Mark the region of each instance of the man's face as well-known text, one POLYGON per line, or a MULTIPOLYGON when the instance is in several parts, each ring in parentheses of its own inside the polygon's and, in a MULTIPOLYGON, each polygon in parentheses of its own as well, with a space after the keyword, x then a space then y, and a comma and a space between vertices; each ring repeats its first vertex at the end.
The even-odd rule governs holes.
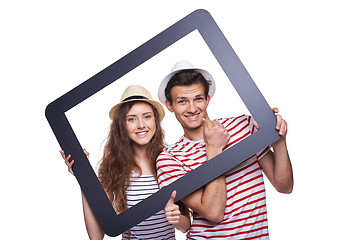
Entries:
POLYGON ((193 130, 197 129, 202 126, 202 118, 206 118, 207 114, 206 109, 210 100, 210 96, 206 97, 204 91, 204 86, 200 83, 196 83, 189 86, 176 86, 172 88, 170 93, 172 98, 172 105, 166 100, 166 106, 169 110, 174 113, 177 119, 185 130, 193 130))

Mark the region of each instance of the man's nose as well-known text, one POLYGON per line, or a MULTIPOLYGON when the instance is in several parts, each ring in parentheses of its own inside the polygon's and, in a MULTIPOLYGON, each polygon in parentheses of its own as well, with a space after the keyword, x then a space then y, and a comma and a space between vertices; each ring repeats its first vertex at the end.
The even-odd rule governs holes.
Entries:
POLYGON ((192 113, 196 112, 196 108, 195 104, 191 101, 190 100, 189 105, 188 111, 192 113))

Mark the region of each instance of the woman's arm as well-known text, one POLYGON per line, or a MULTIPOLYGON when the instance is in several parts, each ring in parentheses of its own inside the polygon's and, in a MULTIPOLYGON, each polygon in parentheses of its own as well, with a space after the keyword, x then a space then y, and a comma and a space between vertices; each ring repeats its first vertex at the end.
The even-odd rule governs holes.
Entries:
MULTIPOLYGON (((84 217, 86 228, 88 235, 91 240, 102 240, 104 236, 104 233, 102 229, 98 223, 96 218, 91 209, 83 193, 81 192, 83 208, 84 217)), ((60 150, 60 153, 66 164, 68 168, 68 170, 73 176, 72 166, 74 162, 74 160, 73 159, 70 163, 69 160, 71 156, 70 153, 66 158, 63 150, 60 150)), ((89 157, 89 153, 84 149, 84 153, 85 153, 87 157, 89 157)))
POLYGON ((86 228, 88 235, 91 240, 102 240, 104 237, 104 233, 90 207, 83 193, 81 192, 83 208, 84 217, 86 228))

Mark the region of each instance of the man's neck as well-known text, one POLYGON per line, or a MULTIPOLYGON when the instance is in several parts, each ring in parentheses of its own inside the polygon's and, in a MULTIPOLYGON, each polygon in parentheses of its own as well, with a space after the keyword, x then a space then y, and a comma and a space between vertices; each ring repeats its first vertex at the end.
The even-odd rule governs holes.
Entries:
POLYGON ((192 141, 198 141, 203 139, 203 126, 200 127, 196 129, 184 129, 184 137, 192 141))

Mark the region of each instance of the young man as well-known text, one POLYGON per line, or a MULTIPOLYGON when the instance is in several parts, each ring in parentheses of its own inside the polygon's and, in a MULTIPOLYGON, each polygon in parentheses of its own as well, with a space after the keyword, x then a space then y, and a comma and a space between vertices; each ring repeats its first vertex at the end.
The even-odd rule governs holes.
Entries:
MULTIPOLYGON (((181 200, 187 206, 193 210, 194 216, 193 222, 187 235, 187 239, 268 239, 267 215, 264 185, 262 171, 266 175, 272 184, 281 193, 291 193, 293 185, 292 169, 286 145, 287 123, 277 114, 277 128, 281 137, 278 141, 272 144, 273 151, 270 150, 270 146, 252 156, 222 176, 214 180, 181 200)), ((166 76, 160 86, 158 94, 160 101, 174 114, 184 130, 184 136, 176 143, 165 148, 157 160, 158 181, 161 188, 165 187, 182 176, 198 167, 218 154, 255 132, 258 127, 251 117, 244 115, 232 118, 221 118, 216 121, 210 121, 206 109, 215 91, 215 84, 213 78, 207 71, 193 67, 190 62, 180 61, 174 67, 171 73, 166 76)))

